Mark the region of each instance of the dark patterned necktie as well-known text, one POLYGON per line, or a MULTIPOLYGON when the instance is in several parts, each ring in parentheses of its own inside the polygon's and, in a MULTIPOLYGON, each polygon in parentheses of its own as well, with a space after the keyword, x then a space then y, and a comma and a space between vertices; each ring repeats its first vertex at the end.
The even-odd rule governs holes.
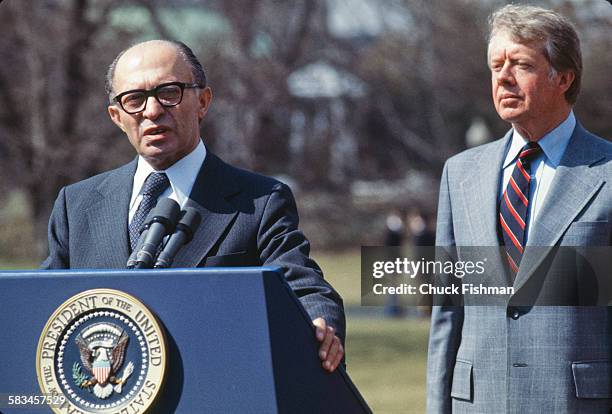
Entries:
POLYGON ((151 173, 144 182, 142 193, 142 199, 137 210, 134 215, 128 229, 129 232, 131 251, 135 248, 141 232, 145 223, 146 217, 156 204, 158 198, 170 185, 169 179, 165 173, 151 173))
POLYGON ((537 143, 530 142, 522 148, 500 204, 500 209, 499 218, 503 243, 505 247, 508 264, 513 276, 517 275, 526 241, 525 237, 528 209, 530 201, 531 161, 541 153, 542 149, 537 143))

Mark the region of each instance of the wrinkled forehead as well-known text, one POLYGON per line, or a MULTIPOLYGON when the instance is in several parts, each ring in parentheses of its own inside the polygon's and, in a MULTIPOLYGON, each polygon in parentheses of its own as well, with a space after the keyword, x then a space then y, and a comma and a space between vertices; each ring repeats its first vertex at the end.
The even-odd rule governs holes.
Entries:
POLYGON ((513 49, 520 49, 524 52, 528 50, 533 53, 531 54, 546 56, 546 50, 545 52, 546 43, 545 39, 538 38, 530 39, 521 37, 509 30, 500 29, 491 33, 487 47, 487 55, 489 59, 495 48, 503 48, 505 52, 509 52, 513 49))
POLYGON ((149 42, 137 45, 125 52, 121 57, 117 63, 114 79, 114 88, 118 91, 137 88, 148 88, 153 87, 162 82, 174 81, 191 82, 192 78, 191 70, 180 54, 177 48, 170 44, 162 42, 149 42))

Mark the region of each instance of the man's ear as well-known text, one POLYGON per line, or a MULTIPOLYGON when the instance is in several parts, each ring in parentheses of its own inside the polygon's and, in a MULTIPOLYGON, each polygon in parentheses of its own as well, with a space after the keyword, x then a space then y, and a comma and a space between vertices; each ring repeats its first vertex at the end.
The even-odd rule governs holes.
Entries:
POLYGON ((575 74, 573 71, 569 70, 568 71, 562 72, 558 72, 558 84, 561 90, 562 94, 566 94, 564 93, 570 88, 573 83, 575 79, 575 74))
POLYGON ((121 120, 121 116, 120 112, 121 110, 115 105, 109 105, 108 108, 108 112, 111 119, 121 130, 125 132, 125 129, 122 121, 121 120))
POLYGON ((212 91, 210 87, 207 87, 200 91, 198 98, 199 102, 199 106, 198 117, 200 122, 203 120, 210 107, 212 100, 213 96, 212 95, 212 91))

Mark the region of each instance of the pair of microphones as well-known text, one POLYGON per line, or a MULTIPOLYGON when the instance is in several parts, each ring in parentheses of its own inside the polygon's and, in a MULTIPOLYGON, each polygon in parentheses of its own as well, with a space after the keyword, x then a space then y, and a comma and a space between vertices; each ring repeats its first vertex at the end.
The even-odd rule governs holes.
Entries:
POLYGON ((201 214, 194 208, 188 207, 182 212, 177 202, 169 198, 162 198, 151 211, 145 220, 145 224, 136 245, 127 262, 126 267, 132 269, 170 268, 179 250, 185 245, 190 242, 201 221, 201 214), (164 243, 165 236, 169 236, 166 242, 164 243))

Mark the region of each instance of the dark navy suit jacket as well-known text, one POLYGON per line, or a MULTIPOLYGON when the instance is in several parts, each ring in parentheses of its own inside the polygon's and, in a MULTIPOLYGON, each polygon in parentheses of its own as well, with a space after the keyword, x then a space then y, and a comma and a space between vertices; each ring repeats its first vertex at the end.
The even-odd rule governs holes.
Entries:
MULTIPOLYGON (((290 188, 277 180, 230 166, 209 151, 198 175, 186 206, 194 207, 202 214, 202 222, 192 241, 178 253, 172 267, 247 266, 278 266, 282 268, 288 283, 312 319, 322 317, 337 330, 338 336, 344 340, 345 320, 341 296, 323 279, 321 270, 309 256, 310 243, 298 229, 298 212, 290 188)), ((44 269, 124 269, 129 255, 127 222, 133 179, 137 164, 135 160, 121 167, 62 188, 54 205, 49 224, 49 256, 40 266, 44 269)))

